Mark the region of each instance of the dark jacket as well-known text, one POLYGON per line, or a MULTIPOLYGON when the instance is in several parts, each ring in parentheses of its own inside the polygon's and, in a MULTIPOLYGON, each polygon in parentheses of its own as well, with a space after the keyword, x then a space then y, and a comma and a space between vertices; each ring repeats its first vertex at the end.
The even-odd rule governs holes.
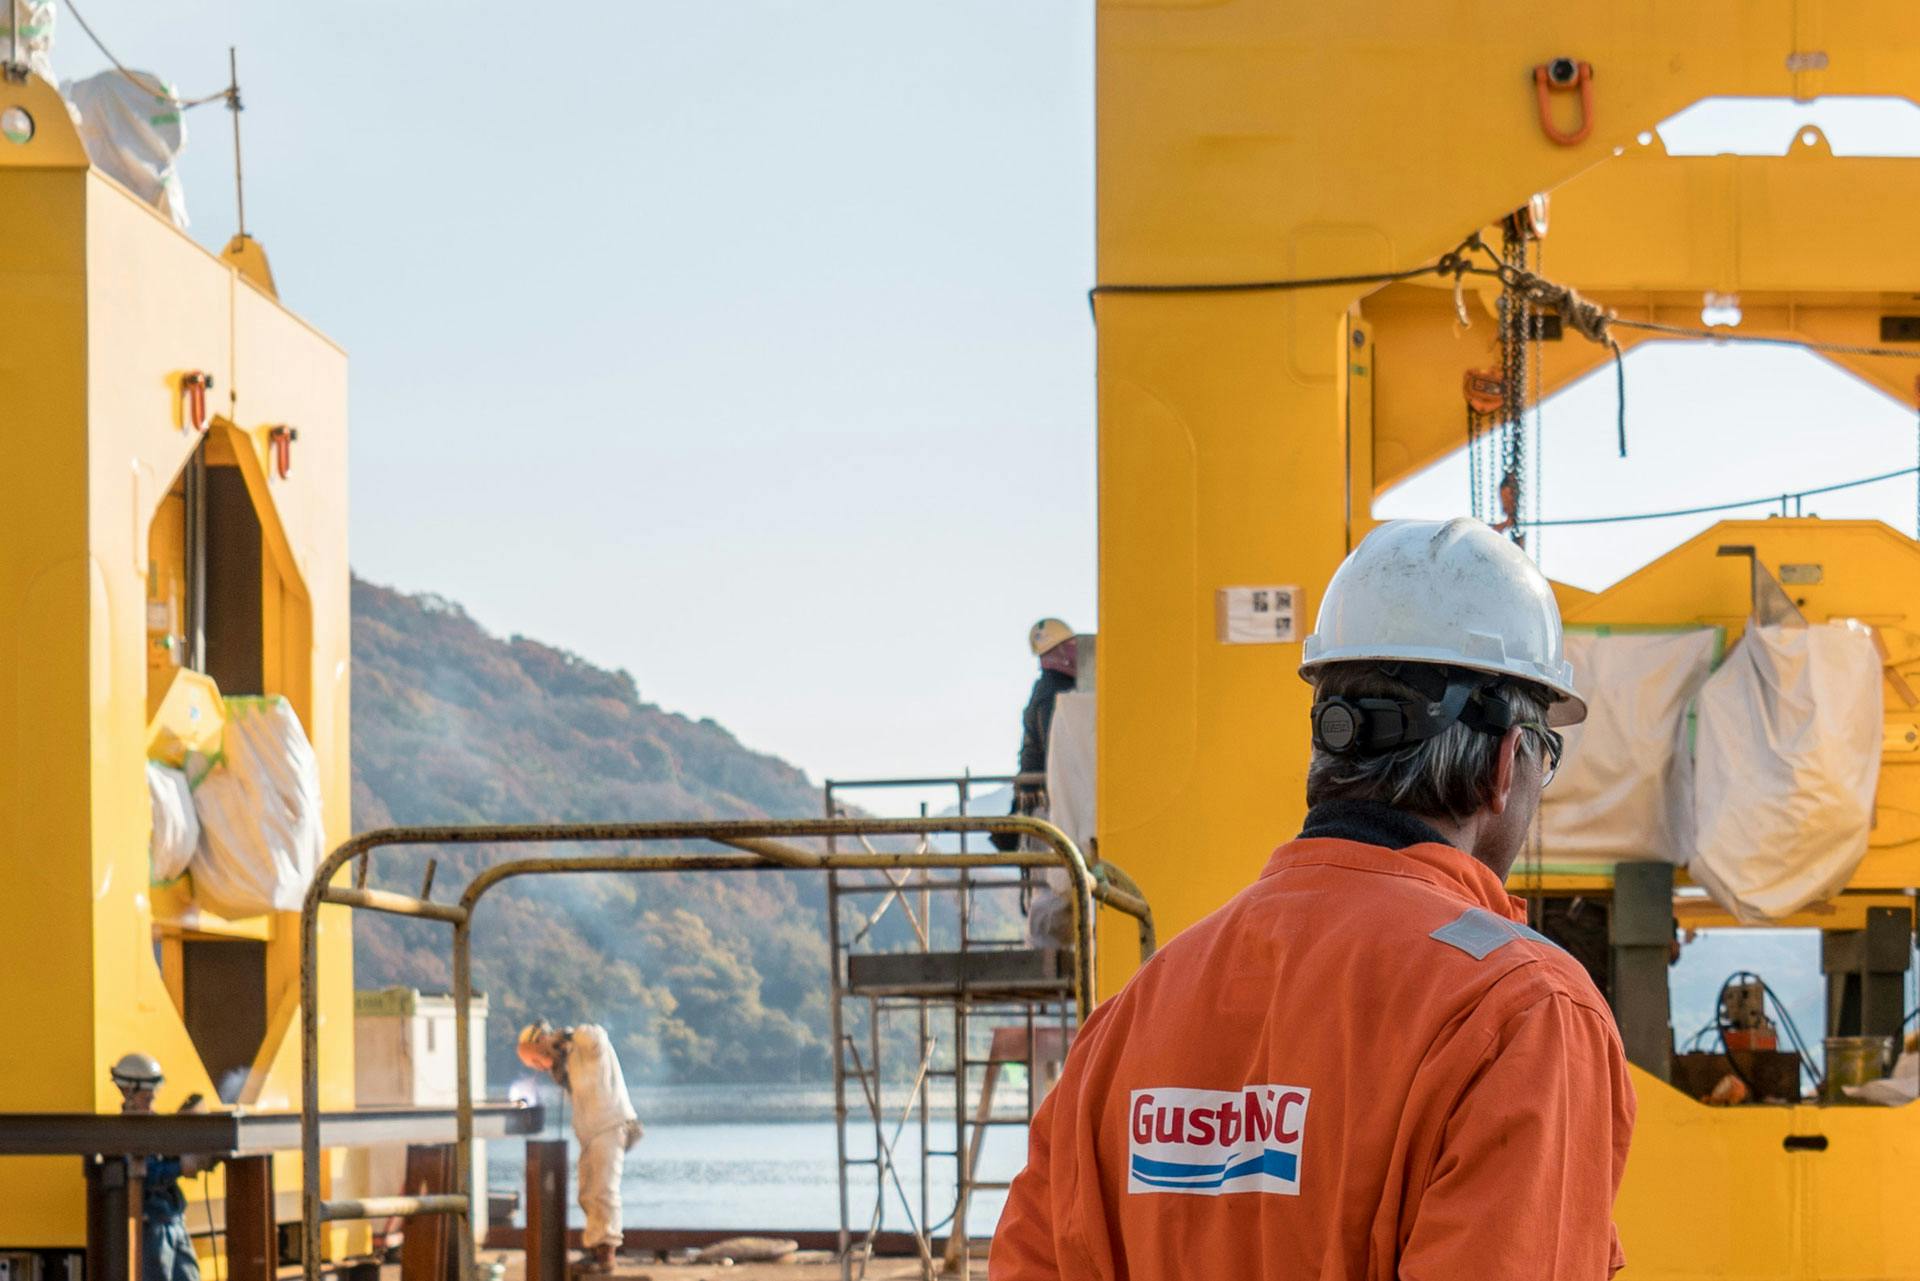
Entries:
POLYGON ((1048 742, 1057 697, 1061 692, 1075 689, 1075 678, 1062 672, 1043 670, 1033 686, 1029 701, 1023 713, 1023 736, 1019 756, 1018 772, 1040 774, 1046 771, 1048 742))

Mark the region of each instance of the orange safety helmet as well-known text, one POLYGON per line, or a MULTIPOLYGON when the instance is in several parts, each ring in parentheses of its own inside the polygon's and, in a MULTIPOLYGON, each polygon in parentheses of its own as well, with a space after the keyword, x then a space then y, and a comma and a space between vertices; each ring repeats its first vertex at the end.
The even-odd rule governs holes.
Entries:
POLYGON ((554 1031, 546 1020, 539 1020, 524 1027, 518 1037, 516 1051, 521 1062, 530 1069, 549 1072, 555 1064, 549 1039, 554 1031))

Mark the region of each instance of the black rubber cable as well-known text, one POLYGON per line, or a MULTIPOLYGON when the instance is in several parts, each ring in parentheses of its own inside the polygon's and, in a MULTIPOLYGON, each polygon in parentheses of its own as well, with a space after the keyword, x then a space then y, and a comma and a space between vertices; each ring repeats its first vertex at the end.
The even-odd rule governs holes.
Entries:
POLYGON ((1531 527, 1558 526, 1586 526, 1633 522, 1721 512, 1747 507, 1779 503, 1784 499, 1799 499, 1842 491, 1920 473, 1920 466, 1912 466, 1859 479, 1798 491, 1791 491, 1748 500, 1742 500, 1671 510, 1601 516, 1551 519, 1526 522, 1531 527))

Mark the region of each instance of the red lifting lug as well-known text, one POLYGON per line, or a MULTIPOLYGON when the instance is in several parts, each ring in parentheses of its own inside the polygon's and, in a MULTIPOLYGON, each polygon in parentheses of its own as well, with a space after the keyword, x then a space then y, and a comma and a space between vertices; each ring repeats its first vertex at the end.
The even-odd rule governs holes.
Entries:
POLYGON ((211 374, 200 371, 190 371, 181 376, 180 389, 185 402, 185 419, 195 430, 204 432, 207 428, 206 396, 215 383, 211 374))
POLYGON ((1469 409, 1476 413, 1485 414, 1499 412, 1505 405, 1505 382, 1500 373, 1494 369, 1466 370, 1463 379, 1463 392, 1469 409))
POLYGON ((1593 72, 1590 63, 1562 57, 1537 66, 1532 70, 1541 127, 1551 140, 1560 146, 1573 146, 1584 142, 1591 133, 1594 119, 1592 96, 1593 72), (1555 92, 1572 92, 1577 90, 1580 102, 1580 118, 1577 128, 1570 132, 1559 129, 1553 122, 1551 100, 1555 92))
POLYGON ((273 457, 274 470, 279 478, 284 479, 288 476, 291 466, 292 445, 298 438, 298 430, 285 426, 276 426, 270 429, 268 438, 273 457))

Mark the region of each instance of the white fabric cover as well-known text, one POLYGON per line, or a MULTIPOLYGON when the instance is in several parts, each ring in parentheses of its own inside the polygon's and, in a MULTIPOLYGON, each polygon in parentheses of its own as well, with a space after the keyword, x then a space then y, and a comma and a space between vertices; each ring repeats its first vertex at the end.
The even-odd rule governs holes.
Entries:
POLYGON ((1095 792, 1096 768, 1095 719, 1096 695, 1091 691, 1070 691, 1057 694, 1050 731, 1046 767, 1049 818, 1092 860, 1091 841, 1095 834, 1095 792))
POLYGON ((1561 769, 1541 799, 1540 842, 1542 857, 1565 862, 1661 861, 1685 863, 1690 853, 1691 805, 1691 763, 1687 742, 1687 708, 1711 672, 1719 641, 1717 628, 1684 631, 1604 634, 1568 632, 1565 651, 1590 710, 1586 722, 1565 728, 1566 748, 1561 769))
POLYGON ((50 83, 56 83, 50 60, 55 16, 54 0, 11 0, 11 26, 0 20, 0 60, 10 59, 15 51, 14 32, 18 33, 18 57, 32 72, 50 83))
POLYGON ((150 880, 156 885, 171 882, 185 873, 200 841, 201 831, 188 778, 184 772, 150 761, 145 766, 152 817, 150 844, 150 880))
POLYGON ((92 164, 184 229, 189 222, 175 162, 186 141, 184 118, 171 87, 151 73, 135 72, 146 87, 136 85, 118 71, 111 69, 61 86, 62 93, 79 113, 79 130, 92 164))
POLYGON ((1763 626, 1750 623, 1742 640, 1704 687, 1699 699, 1695 775, 1695 849, 1689 873, 1744 924, 1763 924, 1830 897, 1844 886, 1866 852, 1880 766, 1883 731, 1882 662, 1870 631, 1857 625, 1763 626))
POLYGON ((193 796, 204 835, 192 865, 195 901, 231 920, 271 911, 299 911, 308 884, 325 852, 317 759, 293 709, 283 696, 226 698, 227 717, 220 756, 211 762, 190 757, 189 771, 208 767, 193 796))

